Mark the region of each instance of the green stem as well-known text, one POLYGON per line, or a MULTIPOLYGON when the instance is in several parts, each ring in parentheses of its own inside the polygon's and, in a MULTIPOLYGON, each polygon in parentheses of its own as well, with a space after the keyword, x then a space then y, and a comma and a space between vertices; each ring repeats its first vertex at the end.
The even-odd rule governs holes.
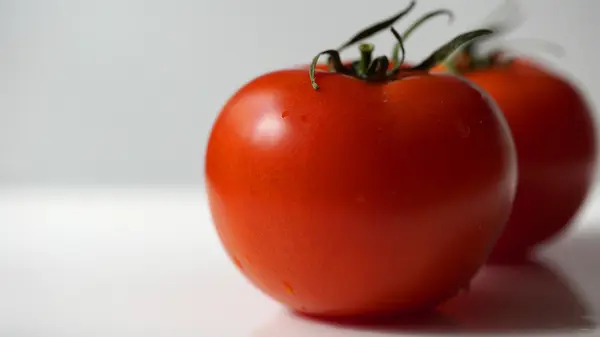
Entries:
POLYGON ((389 59, 385 56, 380 56, 375 59, 370 66, 366 75, 365 79, 371 81, 384 81, 388 78, 387 74, 387 70, 389 65, 389 59))
POLYGON ((442 63, 444 66, 446 72, 450 74, 457 75, 461 74, 460 73, 459 69, 456 66, 455 62, 450 58, 447 59, 442 62, 442 63))
MULTIPOLYGON (((445 9, 441 9, 424 14, 420 19, 416 21, 403 33, 402 38, 403 41, 406 41, 407 39, 415 30, 428 21, 438 16, 442 16, 443 15, 448 16, 449 20, 449 24, 453 22, 454 18, 454 15, 452 11, 445 9)), ((398 60, 401 45, 397 43, 394 47, 392 54, 392 62, 397 62, 398 60)))
POLYGON ((392 60, 392 61, 393 66, 391 72, 394 73, 398 73, 399 70, 405 59, 405 50, 404 46, 403 39, 397 31, 396 31, 392 26, 391 31, 395 38, 396 38, 397 42, 396 47, 397 45, 398 52, 396 52, 392 60), (401 50, 401 59, 398 59, 400 55, 398 55, 401 50))
POLYGON ((340 46, 337 50, 341 51, 352 45, 376 34, 377 33, 387 29, 400 19, 412 11, 416 4, 416 0, 411 0, 411 3, 405 9, 393 16, 389 18, 374 24, 364 29, 355 35, 351 38, 345 43, 340 46))
POLYGON ((448 17, 448 24, 453 23, 454 19, 454 14, 452 11, 445 9, 438 10, 427 13, 414 23, 405 31, 403 35, 403 39, 405 40, 418 28, 423 24, 432 19, 438 16, 442 16, 444 15, 448 17))
POLYGON ((330 67, 337 73, 352 75, 352 71, 346 68, 343 64, 340 56, 338 50, 327 50, 321 52, 314 57, 311 63, 309 70, 309 75, 312 86, 314 90, 318 90, 319 86, 316 82, 315 76, 315 72, 319 59, 323 55, 329 55, 330 67))
POLYGON ((452 54, 462 46, 469 43, 478 38, 493 34, 493 31, 488 29, 480 29, 459 35, 435 51, 427 58, 418 65, 410 69, 415 70, 430 70, 430 69, 444 61, 452 54))
MULTIPOLYGON (((516 0, 505 0, 503 4, 495 9, 485 20, 485 28, 494 32, 489 37, 505 35, 518 26, 523 23, 524 18, 521 14, 516 0)), ((481 40, 467 44, 462 48, 461 55, 467 57, 469 64, 466 70, 472 70, 483 67, 488 67, 495 62, 492 55, 480 56, 479 51, 481 40)), ((455 57, 451 57, 444 61, 446 71, 456 74, 465 70, 458 66, 455 57)))
POLYGON ((361 44, 359 47, 361 57, 360 58, 358 69, 360 75, 365 75, 367 74, 372 62, 372 56, 374 49, 374 45, 372 44, 361 44))

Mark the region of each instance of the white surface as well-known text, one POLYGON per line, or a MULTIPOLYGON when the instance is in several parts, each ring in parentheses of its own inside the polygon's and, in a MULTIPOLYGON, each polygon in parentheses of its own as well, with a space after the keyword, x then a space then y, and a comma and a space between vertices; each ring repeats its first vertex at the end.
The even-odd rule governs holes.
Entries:
POLYGON ((480 273, 469 295, 462 295, 444 307, 442 313, 428 322, 416 321, 375 326, 336 326, 294 317, 250 286, 225 257, 212 227, 203 192, 187 190, 81 190, 62 191, 5 191, 0 194, 0 337, 129 337, 185 337, 189 336, 232 337, 336 337, 373 336, 476 332, 517 334, 600 336, 595 322, 600 322, 600 208, 594 208, 600 202, 591 201, 575 229, 543 253, 545 265, 554 271, 541 272, 526 268, 486 268, 480 273))
MULTIPOLYGON (((244 83, 265 71, 309 62, 317 52, 336 47, 364 26, 389 16, 408 4, 410 0, 378 0, 371 5, 361 0, 312 0, 292 1, 270 0, 91 0, 1 0, 0 5, 0 183, 49 184, 201 184, 205 142, 214 119, 224 102, 244 83)), ((552 41, 563 46, 567 52, 564 58, 557 59, 523 40, 518 44, 529 54, 543 58, 578 79, 596 106, 600 106, 600 72, 598 35, 600 0, 528 0, 517 2, 528 19, 511 37, 517 39, 531 38, 552 41)), ((452 8, 457 20, 449 27, 445 18, 438 18, 423 26, 406 45, 409 60, 418 60, 455 35, 480 24, 489 13, 505 0, 429 0, 418 2, 413 14, 395 27, 401 31, 425 12, 442 7, 452 8)), ((383 33, 372 39, 377 45, 376 53, 389 54, 394 40, 390 33, 383 33)), ((343 56, 355 57, 359 53, 353 48, 343 56)))

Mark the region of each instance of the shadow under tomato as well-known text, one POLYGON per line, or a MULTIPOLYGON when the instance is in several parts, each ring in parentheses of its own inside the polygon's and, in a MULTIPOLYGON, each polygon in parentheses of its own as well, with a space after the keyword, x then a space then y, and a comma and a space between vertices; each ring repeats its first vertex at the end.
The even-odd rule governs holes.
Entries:
POLYGON ((473 281, 469 292, 459 295, 430 314, 357 320, 353 319, 340 320, 318 319, 286 312, 256 333, 255 337, 288 336, 343 336, 347 337, 360 336, 399 335, 405 333, 463 334, 468 333, 535 333, 576 332, 594 329, 596 325, 592 309, 600 310, 600 289, 596 290, 600 284, 600 232, 599 235, 567 238, 552 246, 540 256, 540 262, 529 261, 519 265, 505 266, 485 266, 473 281))
POLYGON ((521 332, 562 332, 588 330, 595 327, 595 322, 591 319, 589 305, 580 294, 581 290, 574 287, 562 273, 546 264, 534 262, 529 262, 516 266, 489 266, 484 268, 474 280, 470 293, 460 295, 439 308, 439 312, 451 318, 455 324, 455 330, 462 332, 500 333, 521 332))

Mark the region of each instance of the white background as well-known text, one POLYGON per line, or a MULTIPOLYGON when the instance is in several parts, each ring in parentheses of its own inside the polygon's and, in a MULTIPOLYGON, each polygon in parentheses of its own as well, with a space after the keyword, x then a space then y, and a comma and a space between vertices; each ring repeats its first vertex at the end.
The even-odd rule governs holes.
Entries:
MULTIPOLYGON (((11 184, 79 185, 106 184, 149 185, 202 184, 204 151, 209 130, 216 115, 227 98, 245 82, 268 70, 306 63, 319 51, 337 46, 364 26, 391 15, 407 5, 408 0, 354 1, 220 0, 0 0, 0 183, 11 184)), ((578 80, 595 106, 600 102, 600 73, 597 15, 600 11, 600 2, 596 0, 517 0, 527 20, 510 38, 541 38, 561 44, 567 51, 565 58, 557 59, 530 48, 527 52, 542 57, 552 65, 578 80)), ((503 0, 428 0, 419 2, 413 14, 396 27, 401 31, 424 12, 446 6, 456 12, 456 21, 450 27, 444 18, 434 20, 421 28, 407 43, 408 59, 418 60, 459 32, 477 27, 503 0)), ((388 33, 374 38, 378 52, 389 54, 393 39, 388 33)), ((353 49, 346 56, 356 55, 353 49)))

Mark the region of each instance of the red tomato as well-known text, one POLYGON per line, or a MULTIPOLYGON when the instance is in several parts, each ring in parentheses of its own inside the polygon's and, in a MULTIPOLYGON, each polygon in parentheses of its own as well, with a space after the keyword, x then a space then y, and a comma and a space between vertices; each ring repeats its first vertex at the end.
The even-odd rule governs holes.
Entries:
POLYGON ((226 103, 215 122, 208 143, 205 168, 208 198, 215 226, 228 255, 251 282, 274 299, 300 312, 325 316, 367 315, 428 309, 451 297, 464 288, 487 258, 509 215, 516 186, 516 156, 509 130, 503 118, 483 93, 455 76, 419 74, 388 82, 371 83, 349 76, 317 71, 318 91, 313 89, 306 69, 288 69, 263 75, 244 86, 226 103))
POLYGON ((491 261, 504 262, 523 259, 533 247, 555 236, 564 229, 583 203, 590 188, 595 169, 596 155, 595 129, 590 110, 583 97, 574 86, 565 79, 533 62, 522 59, 516 59, 506 65, 498 65, 471 71, 462 69, 462 74, 486 91, 498 104, 510 125, 518 153, 519 180, 514 208, 506 229, 493 252, 491 261))

